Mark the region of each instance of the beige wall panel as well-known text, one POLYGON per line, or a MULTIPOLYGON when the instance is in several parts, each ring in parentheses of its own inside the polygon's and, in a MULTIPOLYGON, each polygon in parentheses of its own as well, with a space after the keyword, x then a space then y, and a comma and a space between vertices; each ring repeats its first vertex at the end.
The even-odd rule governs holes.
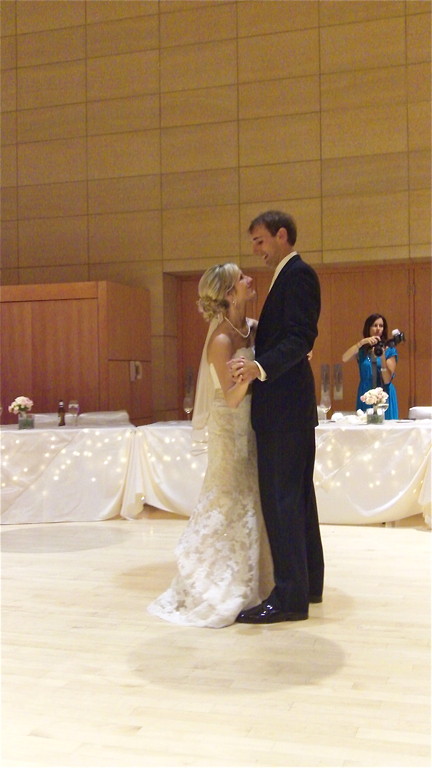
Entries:
POLYGON ((54 106, 37 109, 30 109, 20 110, 17 114, 17 129, 19 142, 32 142, 86 135, 86 107, 84 103, 60 106, 54 106))
POLYGON ((0 251, 1 265, 2 269, 7 268, 14 268, 18 266, 18 226, 16 221, 3 221, 1 225, 1 247, 0 251))
POLYGON ((357 22, 394 16, 403 16, 405 11, 405 2, 402 0, 391 0, 391 2, 383 2, 383 0, 357 0, 354 2, 351 0, 342 0, 338 2, 334 0, 320 0, 319 7, 320 24, 323 26, 353 22, 357 22))
POLYGON ((161 208, 160 178, 158 174, 147 176, 134 176, 122 178, 114 178, 90 181, 88 185, 88 207, 89 213, 99 213, 135 211, 157 209, 161 208))
POLYGON ((52 283, 75 282, 88 281, 88 268, 86 264, 74 264, 63 266, 47 266, 23 268, 19 269, 19 282, 22 284, 37 284, 52 283))
POLYGON ((89 259, 92 264, 108 262, 128 262, 161 259, 161 216, 160 211, 138 211, 129 213, 114 213, 89 216, 89 259))
MULTIPOLYGON (((159 5, 161 13, 170 13, 182 10, 188 10, 191 6, 191 0, 160 0, 159 5)), ((193 0, 195 8, 202 8, 234 1, 232 0, 193 0)))
POLYGON ((164 259, 176 259, 200 256, 207 259, 214 258, 216 262, 238 252, 239 248, 238 233, 238 206, 231 206, 201 207, 186 209, 165 211, 163 215, 163 251, 164 259))
POLYGON ((3 186, 15 186, 17 183, 17 153, 15 145, 7 145, 2 148, 1 157, 1 182, 3 186))
POLYGON ((237 86, 229 86, 181 91, 161 94, 161 123, 162 127, 231 121, 237 120, 238 109, 237 86))
POLYGON ((267 200, 288 199, 320 197, 321 193, 321 167, 319 161, 305 161, 307 162, 279 163, 274 165, 240 168, 240 203, 261 202, 267 200))
POLYGON ((320 28, 321 42, 320 51, 322 72, 334 72, 405 64, 405 21, 403 16, 400 17, 355 24, 351 24, 320 28))
POLYGON ((56 29, 85 24, 85 7, 86 3, 82 0, 74 0, 74 2, 58 2, 58 0, 44 0, 44 2, 18 2, 16 10, 17 20, 17 30, 18 34, 50 29, 56 29))
POLYGON ((84 138, 29 143, 18 145, 18 178, 19 184, 37 184, 73 181, 78 181, 86 178, 86 142, 84 138))
POLYGON ((165 92, 233 84, 237 82, 237 60, 236 41, 228 40, 190 46, 182 46, 160 50, 161 84, 161 92, 165 92))
MULTIPOLYGON (((165 272, 170 272, 174 273, 183 272, 196 272, 197 274, 201 274, 208 268, 219 262, 214 257, 208 258, 198 256, 194 257, 194 256, 189 257, 184 255, 182 258, 176 259, 164 258, 164 268, 165 272)), ((238 252, 224 257, 222 262, 230 262, 239 263, 239 257, 238 252)))
POLYGON ((17 57, 16 49, 17 45, 16 38, 15 36, 10 36, 8 37, 2 37, 1 44, 1 68, 2 70, 16 67, 17 57))
POLYGON ((238 172, 236 168, 226 168, 224 169, 162 175, 162 189, 163 209, 190 207, 198 204, 202 206, 234 204, 238 202, 238 172))
MULTIPOLYGON (((242 262, 244 257, 252 254, 251 240, 248 230, 251 221, 262 211, 274 209, 285 211, 290 213, 296 221, 298 237, 296 247, 302 253, 321 250, 321 199, 312 199, 294 200, 284 199, 286 200, 266 201, 255 204, 244 204, 240 206, 240 230, 242 262)), ((262 263, 259 258, 256 263, 262 267, 262 263)))
POLYGON ((17 77, 16 70, 6 70, 1 73, 1 107, 2 111, 11 111, 16 109, 17 103, 17 77))
POLYGON ((321 75, 321 107, 323 111, 330 110, 343 110, 365 106, 406 103, 406 71, 405 67, 385 67, 360 71, 329 74, 321 75))
POLYGON ((318 2, 311 0, 307 2, 299 2, 295 0, 285 0, 279 1, 269 0, 265 2, 241 2, 237 4, 238 10, 238 37, 262 35, 297 29, 303 29, 318 26, 318 2))
POLYGON ((381 262, 406 259, 410 256, 408 246, 377 246, 368 248, 357 247, 353 249, 327 250, 323 250, 323 263, 331 264, 351 262, 357 263, 378 261, 381 262))
POLYGON ((6 112, 1 114, 1 144, 4 145, 11 144, 15 144, 17 136, 16 124, 17 122, 17 115, 15 111, 10 112, 6 112))
POLYGON ((19 109, 28 109, 53 105, 76 103, 85 101, 86 75, 86 66, 84 60, 70 62, 65 62, 18 69, 17 98, 17 105, 19 109))
POLYGON ((320 126, 319 115, 314 113, 305 115, 282 116, 240 121, 239 125, 240 147, 240 165, 262 165, 285 162, 317 159, 320 155, 320 126))
POLYGON ((430 189, 431 185, 431 151, 430 150, 420 150, 409 153, 409 185, 410 189, 430 189))
POLYGON ((239 39, 238 46, 239 83, 245 82, 311 75, 319 73, 319 42, 317 29, 305 30, 239 39))
POLYGON ((167 173, 233 167, 237 165, 238 157, 237 123, 230 122, 226 123, 163 129, 161 133, 162 165, 162 172, 167 173))
POLYGON ((377 193, 399 191, 408 188, 408 160, 407 153, 387 154, 323 160, 322 165, 322 192, 324 196, 371 193, 377 193))
POLYGON ((420 102, 416 104, 412 104, 408 105, 408 124, 409 146, 409 150, 429 149, 431 146, 431 106, 430 102, 420 102))
POLYGON ((128 131, 140 131, 159 127, 160 113, 159 95, 155 93, 121 99, 111 99, 87 103, 87 125, 88 135, 92 135, 123 132, 128 131))
POLYGON ((85 181, 80 182, 21 186, 18 191, 18 214, 20 219, 28 219, 69 216, 87 215, 87 185, 85 181))
POLYGON ((155 174, 160 171, 160 142, 159 131, 154 131, 133 132, 93 137, 88 138, 88 179, 155 174))
POLYGON ((158 14, 158 4, 157 0, 128 0, 128 3, 123 0, 111 0, 108 2, 105 0, 91 0, 91 2, 87 2, 87 21, 89 25, 94 23, 144 15, 158 14))
POLYGON ((19 222, 19 259, 20 267, 78 264, 87 263, 87 217, 71 217, 43 219, 23 220, 19 222))
POLYGON ((240 119, 263 117, 320 111, 320 101, 319 77, 315 76, 293 78, 243 84, 239 84, 239 115, 240 119))
POLYGON ((104 57, 87 60, 87 97, 89 101, 114 98, 121 98, 159 92, 159 75, 158 52, 152 50, 104 57))
POLYGON ((86 38, 86 26, 80 26, 21 35, 17 36, 17 59, 19 67, 24 67, 85 58, 86 38))
POLYGON ((421 63, 407 66, 407 82, 408 100, 409 102, 430 101, 431 93, 431 67, 430 63, 421 63))
POLYGON ((409 249, 409 254, 410 258, 415 259, 426 259, 430 260, 431 252, 431 247, 430 242, 426 244, 412 244, 409 249))
POLYGON ((158 48, 159 40, 159 21, 156 15, 135 17, 95 24, 88 24, 87 29, 87 57, 96 57, 158 48))
POLYGON ((13 268, 9 269, 0 269, 0 285, 17 285, 20 281, 18 268, 13 268))
POLYGON ((431 62, 431 12, 417 15, 408 16, 406 21, 407 27, 407 59, 408 63, 431 62))
POLYGON ((11 35, 15 34, 16 30, 16 4, 15 0, 13 2, 9 0, 3 0, 0 4, 0 31, 2 36, 11 35))
POLYGON ((372 155, 382 153, 402 152, 407 150, 407 133, 406 106, 387 106, 380 107, 367 107, 342 111, 322 112, 322 158, 340 157, 359 155, 372 155))
POLYGON ((410 192, 410 243, 431 243, 431 194, 430 190, 414 190, 410 192))
POLYGON ((408 191, 398 193, 374 195, 361 195, 350 197, 323 197, 323 250, 344 249, 351 249, 363 244, 369 247, 375 247, 391 245, 404 245, 408 243, 408 191))
POLYGON ((161 48, 172 46, 202 43, 217 40, 236 38, 236 4, 223 4, 201 8, 195 3, 189 3, 188 9, 168 14, 161 15, 160 22, 160 32, 161 48))
POLYGON ((1 198, 0 215, 2 221, 12 220, 16 220, 18 216, 17 187, 14 186, 10 187, 2 187, 1 192, 1 198))
POLYGON ((431 0, 409 0, 409 2, 406 2, 406 15, 412 14, 423 13, 429 8, 430 10, 432 6, 431 0))

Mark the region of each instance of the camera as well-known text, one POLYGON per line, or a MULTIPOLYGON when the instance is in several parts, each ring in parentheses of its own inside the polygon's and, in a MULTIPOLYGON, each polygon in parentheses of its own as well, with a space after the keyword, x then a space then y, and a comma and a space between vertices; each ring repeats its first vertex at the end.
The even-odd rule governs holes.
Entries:
POLYGON ((392 331, 392 335, 389 339, 385 340, 381 340, 374 345, 373 348, 375 356, 378 357, 382 356, 386 347, 395 347, 400 343, 405 341, 405 337, 404 333, 396 329, 392 331))

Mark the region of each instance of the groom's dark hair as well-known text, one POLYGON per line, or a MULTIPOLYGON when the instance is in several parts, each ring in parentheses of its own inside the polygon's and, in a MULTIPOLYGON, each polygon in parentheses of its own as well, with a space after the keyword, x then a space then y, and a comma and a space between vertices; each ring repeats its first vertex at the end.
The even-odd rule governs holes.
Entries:
POLYGON ((280 228, 285 228, 287 232, 288 240, 291 245, 295 244, 297 237, 297 228, 294 218, 289 214, 276 210, 272 210, 261 213, 253 219, 249 227, 248 231, 251 235, 256 226, 263 225, 266 227, 273 237, 276 235, 280 228))

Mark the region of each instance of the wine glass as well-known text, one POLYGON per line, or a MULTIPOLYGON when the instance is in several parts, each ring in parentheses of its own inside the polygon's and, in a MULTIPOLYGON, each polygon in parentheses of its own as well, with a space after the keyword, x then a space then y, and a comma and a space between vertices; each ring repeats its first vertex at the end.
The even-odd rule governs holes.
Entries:
POLYGON ((190 420, 192 411, 193 411, 193 405, 194 403, 192 394, 186 394, 183 401, 183 409, 184 411, 187 415, 187 419, 190 420))
POLYGON ((79 403, 76 399, 72 399, 69 401, 68 408, 68 413, 70 413, 73 417, 73 426, 76 426, 79 412, 79 403))
POLYGON ((331 401, 330 394, 328 390, 322 390, 321 393, 321 400, 319 406, 319 407, 324 414, 324 420, 328 419, 327 418, 327 413, 331 408, 331 401))

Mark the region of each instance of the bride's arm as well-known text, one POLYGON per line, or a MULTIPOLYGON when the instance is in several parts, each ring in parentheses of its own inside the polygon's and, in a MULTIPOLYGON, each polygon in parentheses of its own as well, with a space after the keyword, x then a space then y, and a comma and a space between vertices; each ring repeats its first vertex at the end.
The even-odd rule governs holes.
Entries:
POLYGON ((243 381, 239 376, 234 382, 227 364, 232 357, 234 352, 231 341, 227 335, 220 333, 213 338, 208 347, 208 362, 214 365, 227 405, 232 408, 236 408, 244 398, 248 390, 248 382, 243 381))

